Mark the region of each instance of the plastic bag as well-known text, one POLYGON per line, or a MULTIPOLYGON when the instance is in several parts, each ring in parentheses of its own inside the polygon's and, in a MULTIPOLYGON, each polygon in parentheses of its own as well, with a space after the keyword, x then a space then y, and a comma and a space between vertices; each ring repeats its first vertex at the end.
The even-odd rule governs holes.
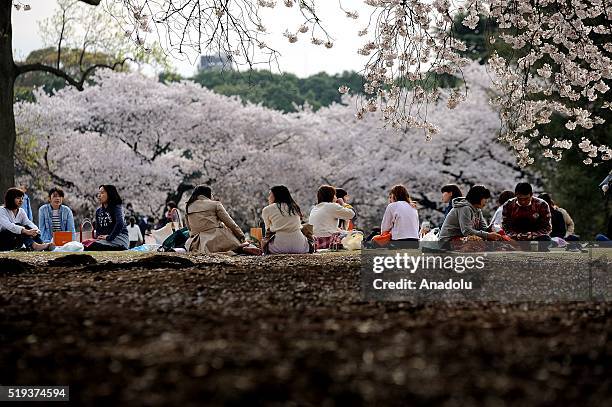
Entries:
POLYGON ((170 222, 166 224, 166 225, 159 229, 155 230, 152 231, 152 234, 155 239, 157 244, 161 245, 175 230, 173 226, 172 222, 170 222))
POLYGON ((62 252, 80 252, 84 251, 84 245, 80 242, 76 241, 72 241, 63 245, 63 246, 58 247, 53 251, 62 252))
POLYGON ((440 232, 439 228, 435 228, 431 230, 420 239, 422 241, 431 242, 435 242, 439 241, 439 232, 440 232))
POLYGON ((130 250, 130 251, 143 252, 154 252, 158 250, 160 246, 159 244, 142 244, 144 245, 137 246, 131 249, 130 250))
POLYGON ((362 242, 364 237, 362 232, 358 231, 352 231, 341 240, 342 246, 347 250, 357 250, 361 248, 362 242))

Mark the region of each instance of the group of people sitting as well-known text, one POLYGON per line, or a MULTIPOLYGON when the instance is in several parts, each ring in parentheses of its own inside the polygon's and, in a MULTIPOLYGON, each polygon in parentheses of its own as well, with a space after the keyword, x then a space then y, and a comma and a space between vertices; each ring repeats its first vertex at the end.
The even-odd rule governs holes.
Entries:
MULTIPOLYGON (((322 185, 317 192, 317 204, 312 207, 306 225, 302 211, 286 186, 280 185, 271 188, 268 195, 268 204, 261 213, 266 232, 260 244, 254 245, 246 239, 245 234, 228 213, 221 202, 214 200, 211 187, 202 185, 195 188, 185 207, 185 223, 189 230, 189 237, 185 245, 188 251, 211 253, 232 251, 247 254, 302 254, 339 246, 341 239, 354 228, 355 210, 349 203, 350 197, 345 190, 328 185, 322 185)), ((553 237, 561 237, 571 241, 579 238, 573 234, 573 223, 567 212, 555 205, 549 194, 543 194, 538 198, 534 197, 531 185, 525 182, 516 184, 515 191, 504 191, 499 198, 499 205, 490 223, 485 221, 482 211, 491 197, 490 191, 483 185, 474 185, 464 197, 457 185, 447 185, 442 188, 442 201, 449 204, 444 210, 445 217, 438 236, 440 242, 447 245, 468 240, 491 241, 509 240, 522 241, 548 241, 553 237)), ((53 233, 59 231, 75 232, 73 213, 64 203, 64 192, 55 186, 49 192, 49 203, 39 208, 38 226, 33 223, 22 206, 25 194, 21 188, 10 188, 5 195, 5 203, 0 209, 0 250, 26 249, 40 251, 53 249, 53 233)), ((125 221, 121 197, 114 185, 100 185, 98 192, 99 207, 95 214, 95 234, 84 245, 86 250, 126 250, 133 245, 129 228, 137 227, 133 223, 128 227, 125 221)), ((394 185, 388 194, 389 202, 384 213, 378 234, 387 236, 391 244, 403 241, 417 241, 428 232, 429 226, 420 224, 417 205, 411 198, 405 185, 394 185)))
MULTIPOLYGON (((566 211, 555 204, 550 194, 544 193, 537 197, 533 196, 532 186, 526 182, 519 182, 513 191, 506 190, 501 193, 498 200, 499 205, 489 223, 485 221, 482 211, 491 197, 490 191, 483 185, 472 186, 464 198, 456 185, 445 186, 442 190, 443 198, 447 198, 449 203, 444 221, 439 234, 439 240, 447 247, 452 247, 467 241, 549 241, 553 239, 562 239, 566 241, 576 241, 580 238, 574 234, 574 222, 566 211)), ((542 248, 547 249, 547 245, 543 243, 542 248)))
MULTIPOLYGON (((6 192, 4 198, 4 204, 0 209, 0 251, 20 249, 39 251, 50 251, 54 249, 53 236, 54 232, 71 232, 74 240, 76 233, 73 214, 71 209, 63 203, 65 195, 61 188, 55 187, 48 192, 49 203, 39 207, 38 225, 34 224, 29 213, 22 207, 26 194, 22 188, 9 188, 6 192)), ((98 193, 98 198, 100 205, 95 214, 95 232, 86 243, 86 250, 125 250, 129 248, 130 241, 127 227, 124 218, 121 198, 116 188, 112 185, 100 185, 98 193)))
POLYGON ((342 226, 351 227, 350 221, 356 215, 348 202, 348 195, 342 190, 342 197, 338 198, 335 187, 324 185, 317 191, 318 203, 311 209, 308 226, 303 224, 304 217, 301 209, 286 186, 278 185, 271 188, 268 195, 268 205, 263 208, 262 217, 265 228, 265 234, 259 246, 255 246, 245 241, 245 234, 229 215, 221 203, 213 200, 211 188, 207 186, 197 186, 186 204, 186 221, 191 236, 185 245, 188 250, 207 253, 231 251, 248 254, 299 254, 312 253, 316 250, 330 247, 338 236, 342 226))

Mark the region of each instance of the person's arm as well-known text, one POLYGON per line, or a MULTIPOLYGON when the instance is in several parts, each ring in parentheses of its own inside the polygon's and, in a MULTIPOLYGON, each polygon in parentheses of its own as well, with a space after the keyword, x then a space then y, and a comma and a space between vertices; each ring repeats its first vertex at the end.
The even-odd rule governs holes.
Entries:
POLYGON ((23 209, 20 209, 17 215, 16 219, 17 223, 21 223, 23 225, 29 227, 31 231, 32 230, 39 231, 39 230, 38 226, 31 221, 28 217, 26 213, 23 209))
POLYGON ((391 210, 390 205, 388 205, 385 210, 381 224, 381 234, 390 231, 393 227, 393 214, 391 210))
POLYGON ((33 217, 33 215, 31 207, 30 199, 28 195, 26 193, 25 198, 25 202, 26 204, 24 209, 25 211, 26 216, 30 221, 33 217))
POLYGON ((563 216, 565 224, 566 224, 566 236, 575 234, 574 233, 574 231, 575 225, 573 220, 569 214, 565 209, 561 208, 559 208, 563 216))
POLYGON ((38 214, 39 228, 41 234, 41 238, 44 242, 48 242, 52 240, 52 231, 48 228, 47 215, 47 211, 45 211, 45 207, 44 205, 39 208, 38 214))
POLYGON ((76 233, 75 227, 73 214, 71 209, 67 207, 66 206, 67 212, 67 223, 66 227, 67 231, 69 231, 73 233, 76 233))
POLYGON ((136 228, 138 236, 138 242, 140 242, 144 243, 144 239, 141 232, 139 227, 137 225, 136 228))
POLYGON ((264 222, 265 227, 265 231, 271 230, 271 218, 269 212, 269 211, 267 208, 267 207, 262 210, 262 218, 264 222))
POLYGON ((24 227, 18 225, 12 222, 9 216, 8 212, 9 210, 4 208, 0 208, 0 226, 2 230, 8 230, 13 233, 18 235, 22 233, 24 227))
POLYGON ((502 226, 504 233, 514 239, 515 239, 517 234, 513 227, 511 216, 511 205, 507 204, 503 206, 502 215, 502 226))
POLYGON ((546 235, 550 235, 552 231, 551 216, 551 212, 548 205, 538 205, 537 209, 539 214, 539 226, 537 230, 531 233, 531 239, 546 235))
POLYGON ((491 230, 495 224, 502 226, 503 219, 502 214, 503 206, 501 206, 496 209, 489 225, 488 225, 491 230))
POLYGON ((106 240, 111 241, 115 239, 121 232, 125 227, 125 223, 121 206, 117 205, 113 207, 111 215, 114 221, 114 227, 111 233, 106 236, 106 240))
POLYGON ((225 209, 219 201, 216 206, 216 213, 218 217, 233 233, 242 243, 245 239, 245 235, 240 228, 230 216, 225 209))
MULTIPOLYGON (((457 212, 460 229, 463 236, 475 235, 480 237, 487 240, 488 233, 486 231, 478 230, 473 228, 473 223, 471 214, 471 210, 467 207, 457 208, 457 212)), ((484 219, 482 219, 483 227, 484 225, 484 219)), ((478 216, 482 217, 482 213, 478 216)))
POLYGON ((355 216, 355 212, 351 209, 346 207, 343 207, 338 204, 336 208, 334 208, 335 210, 335 215, 333 215, 339 219, 349 220, 353 218, 355 216))

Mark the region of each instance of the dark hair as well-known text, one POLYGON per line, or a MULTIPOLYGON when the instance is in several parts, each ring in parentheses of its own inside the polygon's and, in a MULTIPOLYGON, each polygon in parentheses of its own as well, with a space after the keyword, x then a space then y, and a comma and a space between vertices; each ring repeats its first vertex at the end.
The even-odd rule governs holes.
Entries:
MULTIPOLYGON (((188 201, 187 201, 185 210, 188 211, 189 206, 194 202, 196 201, 199 196, 204 196, 210 199, 212 198, 212 191, 210 187, 205 185, 198 185, 193 191, 191 196, 188 201)), ((166 205, 169 205, 171 201, 166 205)))
POLYGON ((317 192, 317 199, 318 203, 327 202, 333 202, 334 198, 336 194, 336 190, 333 186, 327 185, 324 185, 320 186, 317 192))
POLYGON ((462 197, 463 195, 461 189, 455 184, 447 184, 442 187, 441 190, 442 193, 446 192, 450 192, 452 195, 451 200, 458 197, 462 197))
POLYGON ((99 188, 103 188, 107 194, 108 198, 108 202, 107 205, 110 206, 118 206, 122 204, 122 200, 115 186, 113 185, 108 184, 106 185, 100 185, 99 188))
POLYGON ((410 203, 411 202, 410 197, 408 191, 404 185, 399 184, 392 187, 391 192, 390 190, 390 195, 393 195, 396 201, 405 201, 410 203))
POLYGON ((551 195, 548 193, 543 193, 539 195, 539 198, 545 201, 549 206, 552 211, 553 205, 554 207, 554 202, 551 195))
POLYGON ((294 200, 291 195, 287 187, 283 185, 277 185, 279 186, 274 186, 270 189, 274 197, 274 201, 277 205, 282 215, 281 203, 287 204, 289 209, 289 215, 298 214, 301 219, 302 215, 301 210, 298 204, 294 200))
POLYGON ((529 183, 525 182, 521 182, 516 184, 515 190, 515 194, 518 195, 532 195, 533 193, 532 187, 529 183))
POLYGON ((346 190, 342 188, 336 188, 336 197, 339 198, 343 198, 348 194, 346 190))
POLYGON ((475 204, 480 204, 481 200, 484 198, 488 199, 491 198, 491 194, 489 190, 483 185, 476 185, 471 187, 466 196, 466 200, 470 203, 474 205, 475 204))
POLYGON ((513 191, 508 190, 504 190, 500 195, 498 199, 498 203, 500 206, 504 205, 507 201, 513 198, 514 198, 515 195, 513 191))
POLYGON ((175 202, 171 200, 166 203, 166 206, 171 208, 172 209, 176 208, 178 207, 176 203, 177 202, 175 202))
POLYGON ((50 198, 54 193, 56 193, 61 197, 63 198, 64 196, 64 192, 60 187, 56 187, 56 186, 50 189, 48 194, 50 198))
POLYGON ((15 203, 15 199, 24 196, 24 192, 21 189, 12 187, 14 188, 9 188, 6 192, 4 198, 4 205, 6 209, 13 210, 18 209, 18 207, 15 203))
POLYGON ((134 218, 133 216, 129 218, 129 222, 132 224, 135 224, 136 221, 135 216, 134 218))

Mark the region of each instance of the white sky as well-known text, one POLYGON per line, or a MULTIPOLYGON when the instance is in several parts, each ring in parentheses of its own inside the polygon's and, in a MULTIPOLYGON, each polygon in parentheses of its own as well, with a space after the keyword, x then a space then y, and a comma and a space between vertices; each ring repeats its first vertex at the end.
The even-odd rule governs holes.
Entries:
MULTIPOLYGON (((290 45, 282 33, 287 29, 294 33, 301 22, 297 9, 284 7, 283 0, 279 0, 275 9, 265 11, 262 16, 269 34, 263 40, 282 54, 279 60, 280 69, 285 72, 290 72, 302 77, 324 71, 331 74, 349 70, 361 71, 367 58, 357 54, 357 50, 367 37, 358 37, 357 32, 366 26, 371 8, 364 5, 363 0, 345 0, 341 3, 346 10, 359 10, 360 16, 358 20, 346 18, 338 7, 338 1, 324 0, 317 2, 319 9, 319 16, 323 21, 326 28, 335 41, 333 48, 327 49, 322 46, 315 46, 310 43, 310 33, 300 34, 298 42, 290 45)), ((20 0, 22 4, 31 4, 31 10, 27 11, 13 9, 13 47, 16 60, 25 58, 29 52, 42 47, 43 43, 38 32, 38 22, 52 15, 57 4, 55 0, 20 0)), ((192 61, 173 59, 173 65, 182 76, 191 76, 195 71, 196 55, 190 55, 192 61)))

